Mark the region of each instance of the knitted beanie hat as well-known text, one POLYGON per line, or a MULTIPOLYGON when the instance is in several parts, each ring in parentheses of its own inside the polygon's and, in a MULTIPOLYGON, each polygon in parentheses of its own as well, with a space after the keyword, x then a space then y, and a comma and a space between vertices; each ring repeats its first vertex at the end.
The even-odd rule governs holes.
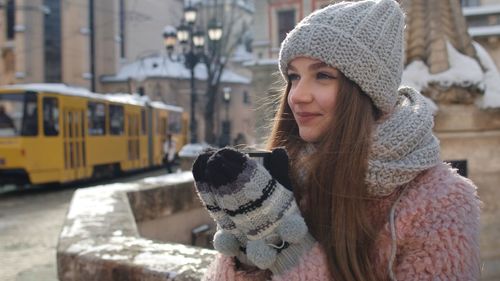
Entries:
POLYGON ((290 61, 297 57, 303 56, 317 59, 339 70, 348 78, 358 84, 374 103, 376 107, 384 113, 391 112, 397 101, 398 97, 397 90, 401 82, 404 58, 403 50, 404 42, 404 15, 398 3, 393 0, 368 0, 355 2, 343 2, 329 6, 314 12, 305 18, 290 32, 282 43, 279 56, 279 67, 283 77, 287 77, 287 68, 290 61))

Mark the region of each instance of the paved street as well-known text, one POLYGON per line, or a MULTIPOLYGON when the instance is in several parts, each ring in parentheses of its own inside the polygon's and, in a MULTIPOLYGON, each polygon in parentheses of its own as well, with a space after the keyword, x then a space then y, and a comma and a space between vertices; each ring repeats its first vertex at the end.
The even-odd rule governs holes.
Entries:
MULTIPOLYGON (((55 261, 58 236, 74 191, 78 188, 84 187, 84 185, 75 186, 53 187, 41 189, 18 191, 7 189, 0 190, 0 281, 57 281, 57 275, 55 261)), ((162 169, 129 176, 114 181, 131 181, 143 177, 160 176, 166 172, 162 169)), ((108 181, 97 184, 109 183, 108 181)))

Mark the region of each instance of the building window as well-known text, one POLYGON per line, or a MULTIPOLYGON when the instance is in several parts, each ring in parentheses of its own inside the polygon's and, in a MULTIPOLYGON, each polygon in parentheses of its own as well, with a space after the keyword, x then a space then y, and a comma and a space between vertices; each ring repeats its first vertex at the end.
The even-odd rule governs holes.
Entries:
POLYGON ((43 97, 43 124, 44 132, 45 136, 57 136, 59 133, 59 113, 58 102, 57 98, 53 97, 43 97))
POLYGON ((125 25, 126 19, 126 13, 125 0, 120 0, 119 5, 119 23, 120 43, 120 55, 121 59, 126 57, 125 51, 125 31, 126 23, 125 25))
POLYGON ((244 91, 243 94, 243 103, 249 105, 247 104, 251 104, 250 96, 248 92, 246 91, 244 91))
POLYGON ((480 5, 480 0, 461 0, 461 4, 463 7, 467 7, 478 6, 480 5))
POLYGON ((62 81, 62 59, 61 55, 62 51, 61 44, 61 0, 44 0, 44 5, 50 9, 50 13, 44 16, 44 49, 45 57, 44 55, 45 65, 45 82, 57 83, 62 81))
POLYGON ((292 30, 294 28, 295 24, 295 10, 285 10, 283 11, 278 11, 277 16, 278 14, 278 38, 280 44, 285 38, 288 32, 292 30))
POLYGON ((15 31, 16 19, 15 15, 16 11, 15 4, 15 0, 8 0, 6 4, 6 10, 5 8, 6 18, 6 38, 9 40, 13 40, 15 36, 15 31))

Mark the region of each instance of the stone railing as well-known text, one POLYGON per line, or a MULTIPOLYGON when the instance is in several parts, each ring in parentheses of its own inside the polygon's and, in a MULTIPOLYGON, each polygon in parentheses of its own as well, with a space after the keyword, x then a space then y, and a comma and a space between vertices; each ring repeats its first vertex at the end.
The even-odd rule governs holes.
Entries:
POLYGON ((60 235, 57 250, 57 258, 58 276, 61 281, 82 280, 140 280, 149 281, 172 280, 199 280, 216 253, 212 250, 184 245, 190 241, 191 230, 198 225, 210 224, 211 220, 203 210, 194 191, 191 172, 185 172, 157 178, 151 178, 132 183, 106 185, 76 190, 60 235))

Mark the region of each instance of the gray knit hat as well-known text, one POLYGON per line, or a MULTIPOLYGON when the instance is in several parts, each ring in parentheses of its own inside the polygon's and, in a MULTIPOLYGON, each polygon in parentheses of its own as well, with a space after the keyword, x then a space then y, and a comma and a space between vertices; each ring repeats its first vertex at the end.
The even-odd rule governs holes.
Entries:
POLYGON ((397 90, 401 82, 404 58, 403 48, 404 44, 404 15, 398 3, 393 0, 369 0, 356 2, 343 2, 328 6, 311 14, 305 18, 290 32, 282 43, 279 57, 280 69, 283 76, 287 76, 288 63, 295 58, 301 56, 314 58, 322 61, 340 70, 344 75, 358 84, 361 88, 372 100, 377 108, 386 113, 391 112, 398 98, 397 90))

